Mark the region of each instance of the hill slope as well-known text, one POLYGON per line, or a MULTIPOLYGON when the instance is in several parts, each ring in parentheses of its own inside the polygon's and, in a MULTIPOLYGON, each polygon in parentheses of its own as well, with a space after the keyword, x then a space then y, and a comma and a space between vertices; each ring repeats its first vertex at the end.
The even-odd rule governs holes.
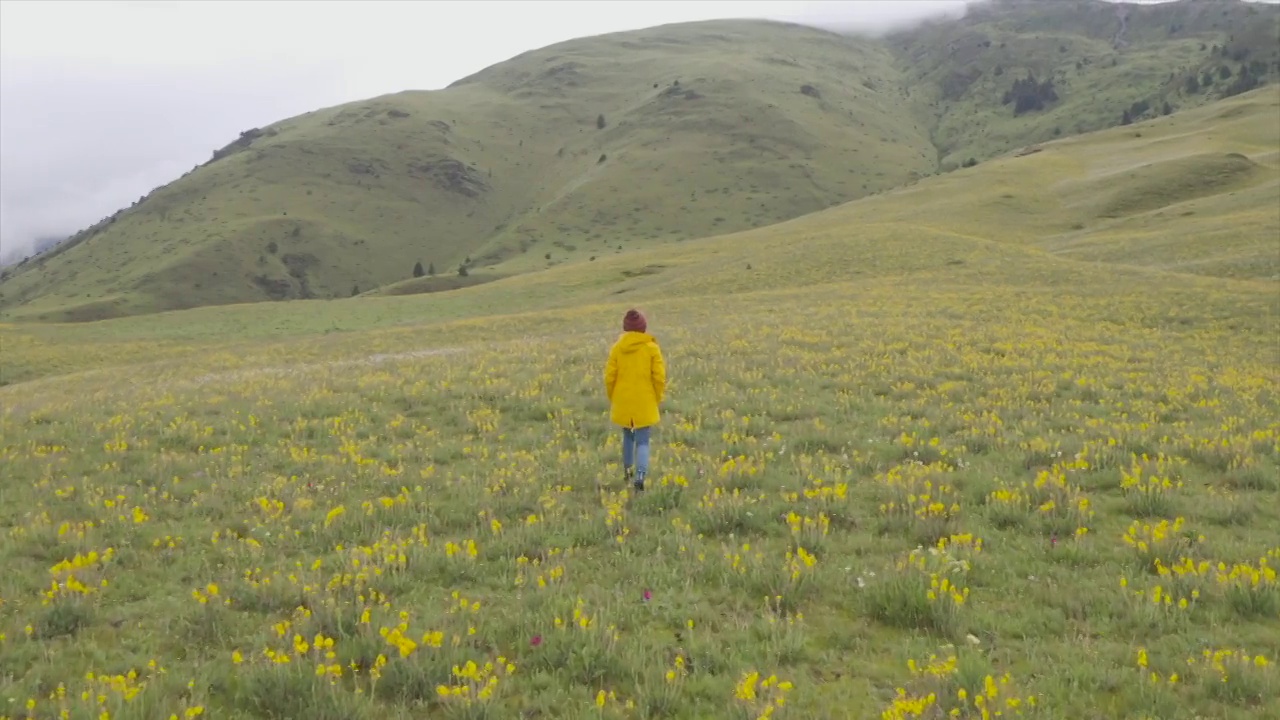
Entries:
POLYGON ((893 186, 933 171, 935 159, 924 124, 909 121, 915 111, 903 96, 842 82, 848 76, 873 76, 899 85, 890 54, 872 43, 810 28, 765 22, 719 22, 666 27, 570 42, 530 52, 436 92, 408 92, 315 112, 251 133, 212 162, 153 194, 100 232, 5 283, 5 302, 72 317, 94 317, 218 303, 293 297, 332 297, 407 277, 416 260, 450 273, 465 259, 484 265, 527 253, 526 270, 571 252, 601 254, 620 251, 628 242, 685 239, 769 224, 893 186))
MULTIPOLYGON (((723 21, 677 25, 575 40, 520 55, 438 91, 402 93, 318 111, 252 131, 215 154, 216 159, 5 276, 0 284, 0 317, 46 320, 86 320, 200 306, 277 299, 432 291, 777 223, 1037 143, 1210 103, 1274 79, 1280 61, 1274 41, 1280 8, 1232 1, 1123 6, 1089 0, 1043 3, 1004 1, 977 6, 968 16, 875 40, 764 21, 723 21), (416 261, 446 277, 466 263, 472 277, 408 280, 416 261)), ((1185 191, 1135 176, 1152 198, 1118 199, 1114 227, 1123 229, 1128 210, 1185 191)), ((1105 257, 1098 244, 1060 228, 1060 246, 1105 257)), ((1230 160, 1221 170, 1234 182, 1261 176, 1230 160)), ((1267 187, 1250 185, 1258 195, 1233 197, 1237 206, 1268 202, 1267 187)), ((1122 190, 1129 180, 1117 175, 1107 182, 1122 190)))
POLYGON ((1136 5, 1086 0, 994 0, 973 5, 963 19, 934 22, 885 39, 897 56, 913 96, 930 109, 932 134, 943 168, 955 168, 970 158, 980 159, 1013 148, 1167 114, 1245 92, 1275 80, 1280 71, 1280 6, 1227 0, 1183 0, 1153 5, 1136 5))
POLYGON ((496 323, 451 321, 503 315, 501 335, 518 337, 578 332, 583 324, 612 328, 617 313, 636 303, 658 321, 678 306, 711 316, 745 302, 769 306, 768 293, 805 293, 806 302, 826 307, 836 295, 867 292, 888 297, 947 287, 981 291, 999 287, 1040 294, 1064 287, 1094 297, 1104 317, 1107 297, 1144 285, 1163 289, 1146 300, 1151 321, 1217 312, 1203 300, 1212 292, 1249 311, 1251 331, 1266 333, 1280 307, 1274 283, 1280 275, 1280 131, 1280 96, 1267 87, 1208 106, 1137 124, 1044 144, 1038 153, 1013 153, 973 167, 768 227, 628 253, 459 288, 452 277, 435 278, 444 292, 398 297, 433 279, 408 280, 371 292, 381 297, 210 307, 73 325, 28 323, 0 325, 0 345, 5 348, 0 384, 112 365, 129 356, 165 358, 237 342, 237 347, 218 356, 230 369, 239 366, 239 352, 269 341, 282 343, 282 364, 326 359, 333 333, 406 326, 387 334, 385 344, 361 346, 365 353, 395 354, 409 347, 488 338, 496 323), (1168 289, 1176 289, 1184 300, 1174 303, 1168 289))

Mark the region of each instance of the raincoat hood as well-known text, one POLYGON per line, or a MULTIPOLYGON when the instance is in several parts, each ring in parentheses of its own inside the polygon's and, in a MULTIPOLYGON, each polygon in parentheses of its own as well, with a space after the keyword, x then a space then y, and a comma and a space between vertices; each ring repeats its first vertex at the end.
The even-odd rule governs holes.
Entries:
POLYGON ((634 331, 628 331, 623 333, 617 342, 619 352, 626 353, 634 353, 645 347, 647 344, 656 342, 656 338, 650 334, 634 331))

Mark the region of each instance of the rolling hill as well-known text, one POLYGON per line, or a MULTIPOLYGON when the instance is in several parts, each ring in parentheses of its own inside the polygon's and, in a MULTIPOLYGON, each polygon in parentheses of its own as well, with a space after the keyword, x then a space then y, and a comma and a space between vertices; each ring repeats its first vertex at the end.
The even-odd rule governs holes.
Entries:
POLYGON ((395 354, 411 347, 503 336, 557 336, 581 331, 581 326, 613 327, 619 306, 639 304, 659 322, 678 313, 701 316, 742 305, 768 307, 776 295, 795 308, 807 302, 820 306, 852 293, 892 297, 950 288, 1040 294, 1064 292, 1092 297, 1102 322, 1108 297, 1150 287, 1149 322, 1218 313, 1204 300, 1211 295, 1229 298, 1229 316, 1261 333, 1280 311, 1275 285, 1280 274, 1280 95, 1265 87, 1214 104, 1147 121, 1047 143, 905 187, 762 228, 670 245, 656 245, 600 259, 468 284, 456 276, 423 277, 390 284, 353 299, 224 305, 74 324, 29 322, 0 324, 0 342, 5 349, 0 385, 102 368, 143 357, 158 361, 216 352, 229 369, 239 366, 241 354, 269 342, 288 363, 323 362, 333 337, 377 330, 381 339, 361 344, 364 353, 395 354))
MULTIPOLYGON (((980 6, 965 17, 874 40, 766 21, 722 21, 676 25, 574 40, 523 54, 436 91, 400 93, 318 111, 247 131, 195 170, 5 275, 0 285, 0 316, 13 320, 88 320, 228 303, 447 290, 469 298, 480 281, 545 283, 585 275, 608 258, 641 252, 659 258, 672 243, 766 227, 988 160, 1025 146, 1212 103, 1275 79, 1278 68, 1273 39, 1280 9, 1237 2, 1185 2, 1139 8, 1096 2, 1005 2, 980 6), (417 261, 448 277, 410 278, 417 261)), ((1129 238, 1171 201, 1190 203, 1184 212, 1213 214, 1196 200, 1232 191, 1233 213, 1255 214, 1254 233, 1271 228, 1264 210, 1273 176, 1265 158, 1210 156, 1098 175, 1117 190, 1111 207, 1083 207, 1065 224, 1036 217, 1037 205, 1020 205, 1028 224, 1053 225, 1043 241, 1066 253, 1133 261, 1133 243, 1112 244, 1099 227, 1129 238), (1176 178, 1204 164, 1222 181, 1188 189, 1176 178)), ((1251 261, 1234 270, 1191 255, 1177 262, 1210 274, 1256 271, 1251 261)), ((1064 198, 1094 181, 1063 185, 1064 198)), ((1020 206, 1017 195, 998 202, 1020 206)))
POLYGON ((943 168, 957 167, 970 158, 981 159, 1008 149, 1158 116, 1244 92, 1274 80, 1280 69, 1280 6, 1228 0, 1191 0, 1145 6, 1089 0, 997 0, 973 5, 963 19, 935 22, 885 39, 898 58, 913 96, 930 109, 931 137, 943 168))

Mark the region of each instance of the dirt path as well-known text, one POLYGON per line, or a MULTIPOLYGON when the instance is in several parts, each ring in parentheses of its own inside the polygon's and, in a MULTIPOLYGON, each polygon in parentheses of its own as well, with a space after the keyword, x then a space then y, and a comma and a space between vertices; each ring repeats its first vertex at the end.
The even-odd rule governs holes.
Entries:
POLYGON ((0 388, 0 412, 11 413, 19 408, 13 404, 16 397, 30 393, 50 384, 91 379, 108 374, 112 375, 113 386, 120 389, 142 386, 167 389, 198 387, 215 382, 263 376, 292 376, 341 368, 367 367, 408 360, 465 353, 472 348, 490 348, 527 342, 581 342, 607 344, 613 336, 608 332, 597 331, 513 339, 498 343, 480 343, 472 345, 426 348, 396 352, 385 352, 276 365, 255 365, 185 377, 175 377, 171 370, 185 364, 183 357, 133 364, 123 364, 37 378, 0 388))
POLYGON ((417 350, 394 353, 381 353, 360 357, 337 360, 245 368, 205 374, 170 384, 202 386, 212 381, 220 381, 266 375, 287 376, 302 374, 313 371, 355 367, 368 367, 396 361, 461 353, 465 349, 460 347, 449 347, 417 350))
MULTIPOLYGON (((143 385, 155 388, 199 387, 214 381, 222 381, 259 376, 289 376, 335 368, 364 367, 410 359, 457 354, 465 351, 464 347, 447 347, 414 350, 394 353, 380 353, 340 359, 289 364, 245 367, 184 378, 168 378, 157 380, 156 375, 165 368, 179 366, 184 362, 181 358, 134 365, 116 365, 62 375, 52 375, 0 388, 0 398, 28 393, 51 383, 64 383, 70 380, 82 380, 109 373, 116 375, 115 387, 122 388, 143 385)), ((5 412, 16 412, 20 406, 9 405, 8 401, 0 400, 5 412)))

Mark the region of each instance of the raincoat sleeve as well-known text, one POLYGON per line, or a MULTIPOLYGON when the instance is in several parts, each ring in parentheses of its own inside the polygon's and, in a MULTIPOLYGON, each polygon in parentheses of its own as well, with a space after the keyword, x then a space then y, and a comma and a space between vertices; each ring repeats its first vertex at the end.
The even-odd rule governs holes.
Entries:
POLYGON ((664 398, 666 386, 666 373, 665 362, 660 347, 655 344, 651 365, 651 377, 655 398, 658 403, 662 402, 664 398))
POLYGON ((617 381, 618 372, 617 353, 616 345, 610 351, 604 373, 604 378, 606 393, 609 400, 612 401, 617 381))

